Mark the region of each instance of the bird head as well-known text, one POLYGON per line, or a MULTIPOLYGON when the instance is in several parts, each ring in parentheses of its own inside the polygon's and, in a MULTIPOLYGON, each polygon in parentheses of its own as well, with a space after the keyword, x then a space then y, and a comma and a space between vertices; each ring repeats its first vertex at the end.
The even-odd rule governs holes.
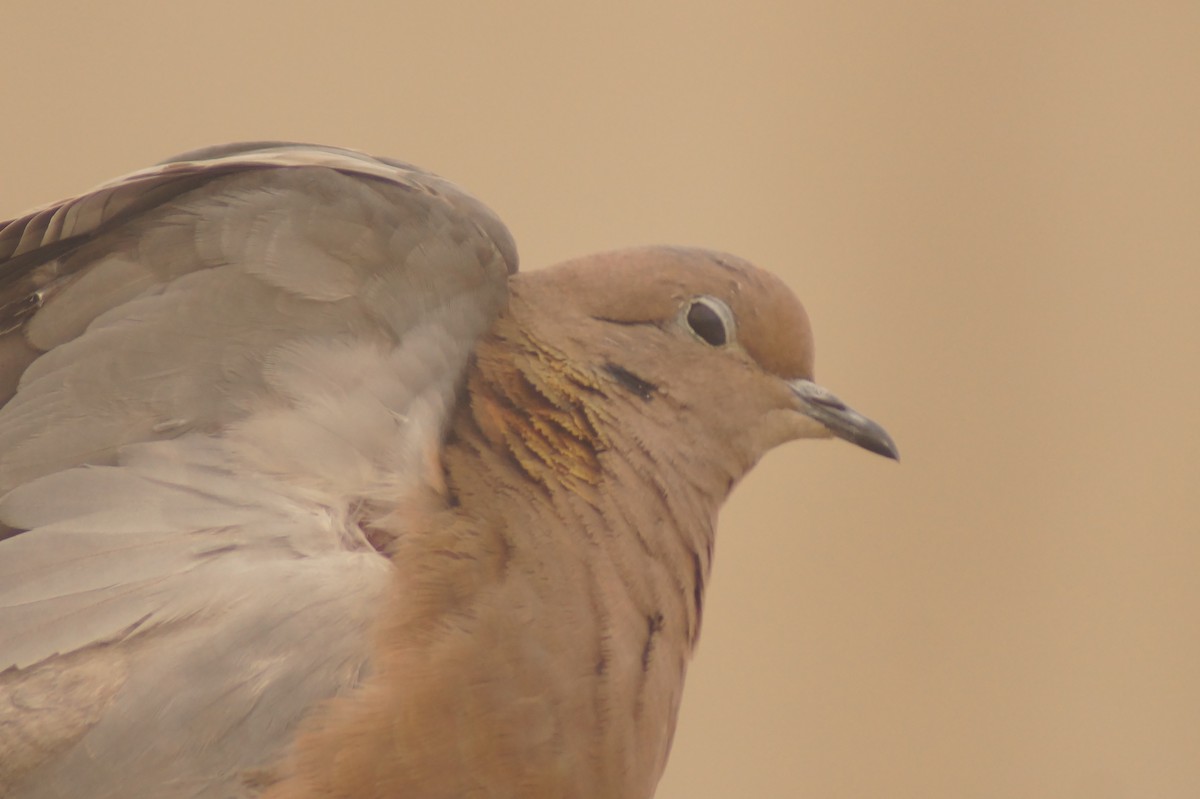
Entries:
MULTIPOLYGON (((686 436, 689 447, 719 446, 738 461, 741 474, 771 448, 795 439, 838 437, 878 454, 897 459, 897 448, 884 428, 857 412, 813 380, 813 344, 810 323, 801 303, 779 278, 734 256, 697 249, 646 247, 594 255, 514 278, 512 314, 521 319, 533 341, 544 343, 551 355, 577 367, 583 374, 575 379, 616 400, 644 408, 664 436, 686 436)), ((618 420, 638 415, 612 414, 618 420)))

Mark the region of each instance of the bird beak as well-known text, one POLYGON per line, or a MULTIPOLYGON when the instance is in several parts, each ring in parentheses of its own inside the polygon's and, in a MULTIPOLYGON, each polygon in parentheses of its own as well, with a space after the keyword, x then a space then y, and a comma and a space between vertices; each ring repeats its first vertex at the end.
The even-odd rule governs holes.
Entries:
POLYGON ((853 410, 827 389, 808 380, 798 379, 789 381, 789 385, 799 402, 799 412, 823 424, 834 436, 844 439, 869 451, 895 460, 899 459, 897 447, 883 427, 853 410))

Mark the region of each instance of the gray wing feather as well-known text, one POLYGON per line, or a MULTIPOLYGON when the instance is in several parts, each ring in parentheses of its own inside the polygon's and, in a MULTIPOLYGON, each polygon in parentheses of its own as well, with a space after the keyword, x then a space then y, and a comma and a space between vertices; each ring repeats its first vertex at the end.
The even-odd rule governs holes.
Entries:
POLYGON ((505 302, 507 275, 516 269, 516 252, 504 226, 484 206, 444 181, 407 165, 332 148, 275 144, 233 146, 196 152, 0 225, 0 365, 0 520, 16 534, 0 540, 0 793, 12 796, 239 796, 247 771, 269 765, 312 704, 350 686, 368 663, 369 632, 379 600, 389 590, 391 567, 369 545, 361 528, 363 508, 388 508, 427 481, 428 452, 438 444, 471 348, 505 302), (180 732, 171 738, 146 728, 147 718, 180 732))

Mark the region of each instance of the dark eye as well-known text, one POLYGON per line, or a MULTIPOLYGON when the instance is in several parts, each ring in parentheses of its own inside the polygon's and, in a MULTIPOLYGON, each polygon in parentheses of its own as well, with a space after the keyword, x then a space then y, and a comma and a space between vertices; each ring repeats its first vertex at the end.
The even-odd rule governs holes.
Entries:
POLYGON ((732 314, 727 305, 716 298, 708 297, 701 297, 692 301, 688 307, 685 319, 688 326, 694 334, 711 346, 720 347, 729 342, 733 336, 733 323, 732 314))

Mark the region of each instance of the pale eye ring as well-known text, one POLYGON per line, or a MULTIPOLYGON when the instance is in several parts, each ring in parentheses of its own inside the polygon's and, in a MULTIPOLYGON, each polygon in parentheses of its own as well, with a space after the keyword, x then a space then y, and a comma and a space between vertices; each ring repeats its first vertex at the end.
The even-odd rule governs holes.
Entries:
POLYGON ((736 329, 733 313, 726 303, 715 297, 705 295, 691 299, 685 306, 682 313, 683 322, 692 334, 714 348, 724 346, 734 341, 736 329))

